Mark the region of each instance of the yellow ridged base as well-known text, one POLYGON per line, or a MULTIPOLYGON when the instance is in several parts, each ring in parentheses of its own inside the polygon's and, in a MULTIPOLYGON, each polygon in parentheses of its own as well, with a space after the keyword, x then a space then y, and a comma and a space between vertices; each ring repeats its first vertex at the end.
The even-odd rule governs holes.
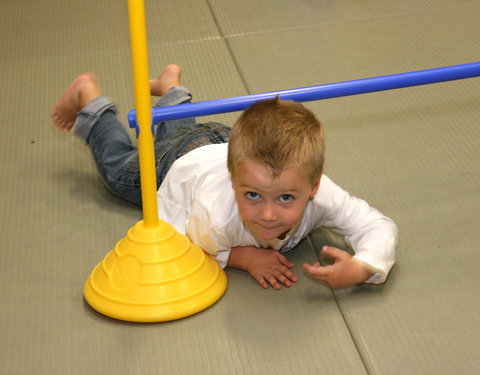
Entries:
POLYGON ((161 221, 154 227, 146 227, 142 220, 128 231, 127 236, 120 240, 112 251, 107 254, 103 261, 96 266, 85 283, 84 292, 85 299, 91 307, 100 313, 116 319, 134 322, 161 322, 183 318, 204 310, 216 302, 226 290, 227 280, 225 273, 218 265, 215 260, 202 251, 199 247, 190 242, 187 237, 179 233, 168 223, 161 221))

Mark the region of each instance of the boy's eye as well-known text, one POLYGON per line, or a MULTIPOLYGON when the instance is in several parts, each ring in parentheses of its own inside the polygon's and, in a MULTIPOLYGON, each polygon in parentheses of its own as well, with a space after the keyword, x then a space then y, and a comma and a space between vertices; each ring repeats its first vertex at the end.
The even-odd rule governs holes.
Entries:
POLYGON ((293 196, 289 194, 284 194, 280 196, 279 200, 284 203, 291 202, 289 201, 293 200, 293 196))
POLYGON ((258 193, 254 192, 247 192, 246 195, 247 198, 251 200, 256 200, 260 198, 260 195, 258 193))

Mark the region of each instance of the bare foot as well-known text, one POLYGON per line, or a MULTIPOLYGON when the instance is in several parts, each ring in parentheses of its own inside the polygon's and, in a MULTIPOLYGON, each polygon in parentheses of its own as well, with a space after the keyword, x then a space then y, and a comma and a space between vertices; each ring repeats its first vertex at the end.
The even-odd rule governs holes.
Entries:
POLYGON ((182 72, 180 66, 173 64, 168 65, 162 70, 157 78, 150 81, 150 88, 152 96, 164 96, 171 87, 177 86, 181 85, 180 77, 182 72))
POLYGON ((86 73, 77 77, 58 100, 52 109, 51 116, 53 121, 59 130, 69 131, 73 126, 78 112, 94 99, 102 94, 96 78, 93 73, 86 73))

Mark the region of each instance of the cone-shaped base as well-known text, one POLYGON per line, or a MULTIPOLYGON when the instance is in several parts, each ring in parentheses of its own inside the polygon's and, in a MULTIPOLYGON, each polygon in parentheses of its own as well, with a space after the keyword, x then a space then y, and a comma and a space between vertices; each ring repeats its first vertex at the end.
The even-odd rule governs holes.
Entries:
POLYGON ((227 285, 226 275, 213 258, 204 253, 200 248, 189 241, 187 237, 179 233, 168 223, 161 221, 154 227, 145 227, 141 220, 127 232, 127 236, 120 240, 112 251, 107 254, 103 261, 96 266, 85 283, 84 294, 86 300, 91 307, 102 314, 116 319, 135 322, 158 322, 179 319, 200 312, 215 303, 223 294, 227 285))

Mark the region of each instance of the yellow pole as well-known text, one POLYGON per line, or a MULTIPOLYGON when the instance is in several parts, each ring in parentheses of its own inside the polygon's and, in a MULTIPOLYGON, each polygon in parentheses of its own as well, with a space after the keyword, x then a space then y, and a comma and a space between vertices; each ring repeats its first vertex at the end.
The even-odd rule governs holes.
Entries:
POLYGON ((89 305, 100 313, 117 319, 136 322, 157 322, 178 319, 197 313, 215 303, 223 294, 227 286, 226 275, 213 258, 204 253, 200 248, 189 241, 188 237, 175 231, 174 227, 158 218, 156 196, 156 183, 150 101, 145 17, 143 0, 128 0, 129 12, 137 119, 140 129, 139 140, 139 151, 143 208, 144 219, 131 228, 128 232, 93 270, 84 285, 84 296, 89 305))
POLYGON ((156 194, 156 177, 153 135, 151 131, 152 116, 151 112, 147 45, 144 0, 128 0, 128 7, 130 28, 131 48, 133 75, 134 81, 135 103, 137 110, 137 121, 139 125, 140 131, 138 139, 142 202, 143 212, 143 222, 145 227, 153 227, 159 224, 157 209, 156 194))

